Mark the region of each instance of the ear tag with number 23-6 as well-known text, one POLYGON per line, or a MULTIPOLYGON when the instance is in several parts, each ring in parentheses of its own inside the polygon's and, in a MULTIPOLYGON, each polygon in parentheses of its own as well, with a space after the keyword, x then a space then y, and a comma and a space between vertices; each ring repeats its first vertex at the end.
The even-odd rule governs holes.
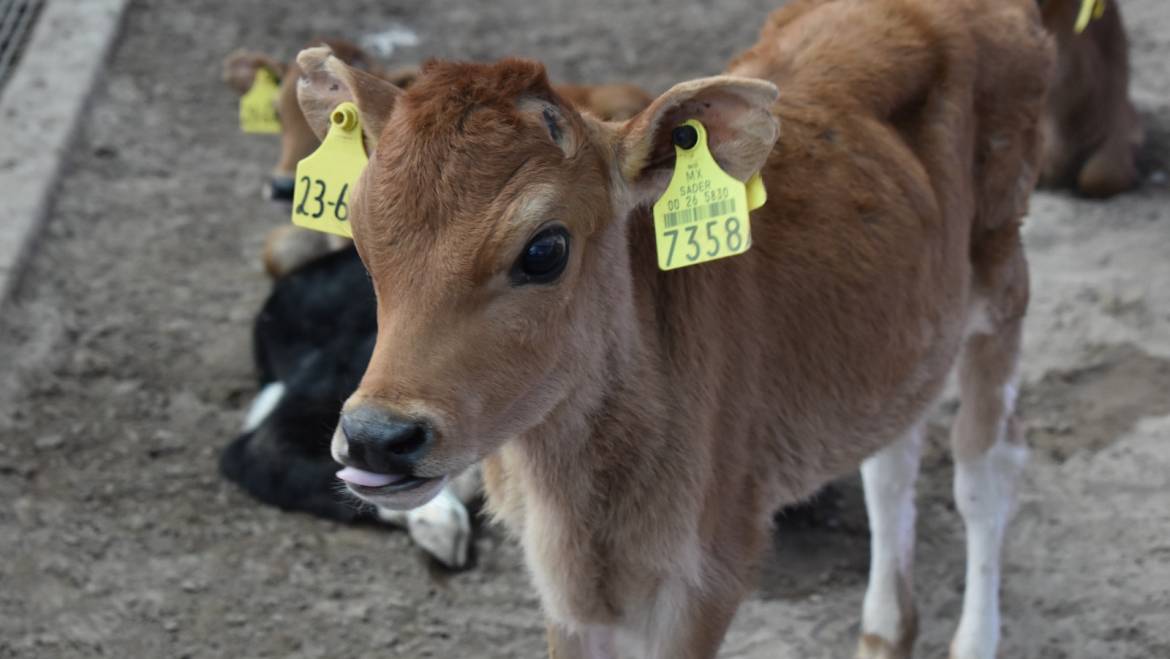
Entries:
POLYGON ((330 115, 330 128, 318 149, 299 162, 297 167, 293 202, 292 221, 296 226, 352 238, 349 221, 349 193, 369 160, 363 146, 360 119, 357 107, 352 102, 344 102, 336 107, 330 115))
POLYGON ((257 70, 251 87, 240 97, 239 116, 241 130, 246 133, 269 134, 278 134, 282 131, 276 104, 279 96, 279 84, 274 74, 266 68, 261 67, 257 70))
POLYGON ((762 206, 766 200, 766 193, 758 171, 745 184, 722 170, 709 151, 706 130, 699 121, 691 119, 674 129, 672 138, 676 151, 676 163, 669 186, 653 207, 659 269, 670 270, 741 254, 751 246, 749 211, 762 206))

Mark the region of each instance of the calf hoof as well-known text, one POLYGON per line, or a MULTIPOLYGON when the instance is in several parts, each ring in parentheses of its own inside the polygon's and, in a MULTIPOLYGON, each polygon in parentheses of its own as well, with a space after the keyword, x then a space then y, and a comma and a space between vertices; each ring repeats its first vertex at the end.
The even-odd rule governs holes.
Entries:
POLYGON ((445 488, 436 498, 420 507, 407 512, 407 527, 412 540, 448 568, 457 569, 465 567, 468 562, 471 537, 470 517, 463 503, 451 492, 450 488, 445 488))
POLYGON ((892 643, 879 636, 872 634, 864 634, 860 639, 855 659, 910 659, 913 641, 912 637, 899 643, 892 643))
POLYGON ((999 645, 998 619, 991 621, 975 619, 968 627, 962 620, 949 648, 948 659, 995 659, 998 655, 997 649, 999 645))
POLYGON ((948 655, 948 659, 996 659, 997 653, 993 651, 989 652, 967 651, 957 649, 956 645, 952 643, 948 655))

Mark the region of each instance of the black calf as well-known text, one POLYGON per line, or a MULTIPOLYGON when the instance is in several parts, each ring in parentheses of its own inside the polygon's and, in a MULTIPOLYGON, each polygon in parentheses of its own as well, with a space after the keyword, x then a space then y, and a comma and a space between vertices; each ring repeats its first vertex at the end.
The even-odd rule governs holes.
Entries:
POLYGON ((225 449, 220 462, 221 473, 261 501, 288 510, 298 510, 346 522, 371 517, 372 510, 361 509, 353 499, 342 494, 334 474, 339 467, 332 459, 328 448, 344 399, 355 390, 370 358, 376 333, 375 300, 369 278, 353 247, 318 258, 277 280, 254 325, 254 356, 263 389, 253 405, 248 428, 225 449))

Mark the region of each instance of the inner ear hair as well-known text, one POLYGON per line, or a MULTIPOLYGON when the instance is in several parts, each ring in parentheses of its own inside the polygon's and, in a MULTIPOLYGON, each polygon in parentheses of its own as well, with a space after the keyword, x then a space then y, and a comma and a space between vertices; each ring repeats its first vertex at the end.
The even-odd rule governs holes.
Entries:
POLYGON ((671 134, 676 126, 688 119, 696 119, 703 124, 708 136, 708 146, 714 158, 727 173, 745 182, 767 157, 778 135, 778 122, 770 110, 778 95, 777 87, 765 81, 731 76, 717 76, 677 84, 621 127, 622 143, 621 173, 627 181, 636 182, 659 178, 656 173, 671 166, 675 160, 671 134))
POLYGON ((563 132, 559 124, 560 119, 559 115, 552 106, 546 106, 542 111, 542 116, 550 135, 554 142, 561 144, 563 140, 563 132))
POLYGON ((302 73, 297 89, 298 100, 307 121, 319 138, 323 139, 329 128, 332 111, 343 101, 353 101, 361 113, 362 129, 366 139, 367 150, 371 150, 376 143, 401 91, 398 87, 383 79, 370 73, 353 68, 335 56, 327 46, 302 50, 296 61, 302 73))

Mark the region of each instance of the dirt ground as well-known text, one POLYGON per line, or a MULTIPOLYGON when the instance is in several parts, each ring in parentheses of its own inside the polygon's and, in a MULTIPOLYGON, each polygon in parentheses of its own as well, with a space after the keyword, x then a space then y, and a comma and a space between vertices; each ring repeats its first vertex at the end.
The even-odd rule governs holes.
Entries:
MULTIPOLYGON (((261 178, 275 158, 277 141, 237 133, 235 99, 218 81, 221 57, 241 45, 288 55, 313 34, 361 37, 399 24, 415 31, 421 42, 395 55, 400 63, 434 55, 483 59, 517 53, 545 60, 555 80, 581 82, 628 79, 658 93, 677 80, 717 72, 732 53, 750 44, 774 0, 549 2, 361 1, 292 4, 271 0, 135 1, 69 161, 47 226, 0 327, 0 657, 540 657, 543 651, 542 621, 518 548, 494 529, 480 529, 474 568, 454 575, 431 566, 400 531, 343 526, 260 506, 216 475, 217 451, 235 434, 254 386, 249 344, 251 319, 268 288, 256 260, 263 234, 287 218, 258 194, 261 178)), ((1158 170, 1141 190, 1101 204, 1054 194, 1037 194, 1027 232, 1036 292, 1026 339, 1022 412, 1035 453, 1005 555, 1003 656, 1052 659, 1170 657, 1170 207, 1165 172, 1158 170)), ((782 515, 758 592, 742 608, 724 647, 725 657, 845 657, 852 652, 868 560, 867 530, 856 478, 834 484, 811 506, 782 515)), ((958 619, 963 577, 962 528, 950 497, 951 462, 943 447, 953 402, 935 416, 921 483, 917 591, 922 628, 917 656, 940 657, 958 619)), ((1126 0, 1135 69, 1134 96, 1153 127, 1155 160, 1166 160, 1170 117, 1170 7, 1162 0, 1126 0)))

